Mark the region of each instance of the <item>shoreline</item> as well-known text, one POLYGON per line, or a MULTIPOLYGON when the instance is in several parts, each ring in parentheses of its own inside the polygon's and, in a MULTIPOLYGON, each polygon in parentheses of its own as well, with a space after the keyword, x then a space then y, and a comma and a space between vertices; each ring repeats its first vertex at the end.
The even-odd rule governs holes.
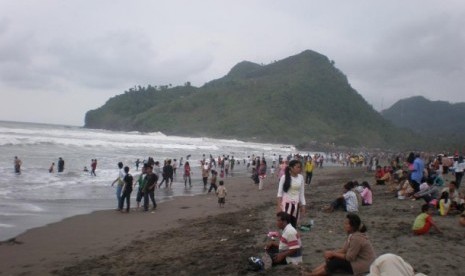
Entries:
MULTIPOLYGON (((0 234, 0 243, 15 239, 18 236, 32 229, 39 228, 53 223, 57 223, 65 219, 80 215, 87 215, 97 211, 110 211, 115 209, 115 199, 113 198, 114 188, 108 184, 108 195, 111 195, 111 198, 91 199, 87 199, 84 203, 73 199, 69 200, 62 200, 40 201, 40 209, 48 209, 49 211, 45 213, 31 213, 27 216, 19 216, 16 220, 12 228, 3 228, 0 234)), ((172 190, 166 189, 162 187, 158 190, 155 196, 158 203, 174 200, 177 197, 202 195, 204 193, 202 181, 200 177, 200 172, 196 173, 192 176, 193 187, 185 189, 183 186, 183 177, 179 174, 177 177, 175 177, 172 190)), ((251 172, 247 172, 245 166, 242 165, 238 167, 234 177, 245 177, 251 172)), ((131 195, 131 201, 132 207, 136 206, 136 196, 137 192, 135 188, 131 195)), ((137 176, 141 171, 135 171, 132 176, 137 176)))
MULTIPOLYGON (((129 244, 134 239, 144 239, 152 232, 161 232, 181 226, 184 221, 202 217, 234 212, 243 208, 252 207, 256 205, 254 200, 241 200, 256 190, 257 195, 256 200, 269 199, 271 194, 276 194, 275 188, 269 188, 259 193, 249 176, 236 176, 225 179, 225 184, 228 190, 226 208, 217 208, 216 194, 201 194, 193 196, 177 196, 171 200, 160 202, 156 211, 143 212, 131 210, 129 214, 117 212, 113 210, 102 210, 66 218, 60 221, 28 230, 21 234, 0 244, 0 255, 5 256, 3 266, 0 270, 0 274, 13 275, 22 273, 47 274, 59 264, 69 264, 103 254, 129 244), (91 250, 91 254, 82 254, 91 250)), ((135 206, 135 200, 131 199, 131 203, 135 206)))

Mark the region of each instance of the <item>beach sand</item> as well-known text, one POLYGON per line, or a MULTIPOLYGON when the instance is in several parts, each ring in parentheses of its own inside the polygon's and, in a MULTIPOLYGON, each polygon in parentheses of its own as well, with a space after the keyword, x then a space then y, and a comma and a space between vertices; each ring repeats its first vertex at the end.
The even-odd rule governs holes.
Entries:
MULTIPOLYGON (((147 213, 133 211, 128 214, 112 211, 101 211, 69 218, 57 223, 30 230, 12 240, 0 243, 0 275, 216 275, 253 275, 258 273, 247 271, 247 257, 262 255, 266 234, 276 230, 275 219, 277 180, 267 179, 264 191, 259 191, 250 178, 241 176, 225 179, 228 194, 225 208, 218 208, 216 196, 212 194, 177 198, 160 204, 156 211, 147 213)), ((458 217, 433 217, 445 234, 430 233, 424 236, 413 236, 410 230, 414 219, 419 213, 423 201, 399 200, 386 192, 386 186, 374 186, 374 205, 362 208, 359 215, 367 226, 369 235, 377 254, 392 253, 400 255, 416 269, 428 275, 462 275, 465 268, 462 255, 465 250, 464 228, 458 225, 458 217)), ((312 184, 306 189, 307 213, 305 220, 314 219, 314 225, 310 232, 301 232, 304 249, 304 268, 309 270, 323 261, 323 250, 340 248, 346 237, 343 228, 344 212, 325 213, 319 210, 341 193, 343 184, 350 180, 368 180, 372 183, 373 175, 360 168, 329 167, 315 170, 312 184)), ((274 268, 257 274, 276 275, 300 275, 300 267, 289 265, 274 268)))

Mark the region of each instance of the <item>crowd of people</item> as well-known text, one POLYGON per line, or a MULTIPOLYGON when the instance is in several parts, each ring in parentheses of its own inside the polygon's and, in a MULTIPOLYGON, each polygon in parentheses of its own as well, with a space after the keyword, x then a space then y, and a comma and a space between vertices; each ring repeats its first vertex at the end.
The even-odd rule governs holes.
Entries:
MULTIPOLYGON (((321 155, 298 155, 279 156, 273 155, 268 158, 253 155, 241 160, 225 155, 216 158, 203 156, 199 164, 201 180, 205 193, 215 193, 218 199, 218 207, 225 207, 227 191, 224 180, 234 174, 234 167, 242 163, 251 174, 251 178, 261 192, 266 186, 265 178, 270 180, 276 190, 276 227, 280 230, 274 239, 266 243, 266 255, 261 258, 251 258, 249 261, 263 269, 269 262, 271 266, 285 264, 302 264, 302 245, 300 234, 304 226, 306 207, 305 188, 311 186, 314 170, 322 168, 325 158, 321 155)), ((373 184, 386 188, 386 193, 390 193, 400 200, 424 200, 421 211, 416 218, 412 218, 412 235, 424 235, 433 229, 438 233, 442 233, 441 226, 432 219, 435 215, 445 216, 458 215, 460 224, 465 227, 465 197, 459 192, 465 166, 464 157, 457 155, 450 158, 440 154, 433 158, 427 158, 419 154, 410 153, 392 158, 386 166, 380 166, 378 156, 338 155, 336 160, 349 160, 345 165, 357 167, 361 164, 367 167, 367 171, 373 173, 373 184), (448 174, 453 174, 453 180, 446 182, 443 177, 448 174)), ((330 213, 339 210, 347 212, 343 225, 347 235, 346 241, 340 249, 323 251, 324 262, 304 275, 328 275, 337 271, 356 275, 371 272, 371 275, 382 275, 378 272, 398 269, 410 273, 398 275, 415 275, 413 268, 399 256, 392 254, 385 254, 377 257, 370 240, 366 234, 368 229, 358 214, 361 208, 370 208, 374 203, 374 194, 368 181, 351 180, 344 184, 341 191, 322 211, 330 213), (395 269, 385 265, 390 263, 398 265, 395 269)), ((134 177, 130 174, 130 167, 119 162, 117 176, 110 186, 116 186, 117 210, 128 214, 131 209, 131 193, 136 190, 136 208, 145 211, 156 210, 155 190, 165 185, 165 189, 171 189, 177 172, 181 171, 185 189, 193 186, 192 177, 193 172, 187 156, 184 165, 183 160, 165 159, 162 165, 150 157, 143 161, 136 160, 136 172, 142 163, 141 173, 134 177)), ((97 159, 91 159, 91 174, 96 176, 97 159)), ((21 160, 15 156, 15 172, 20 173, 21 160)), ((59 158, 57 170, 64 171, 64 160, 59 158)))
MULTIPOLYGON (((374 184, 387 186, 386 193, 391 193, 399 199, 424 200, 425 204, 421 208, 421 212, 412 221, 412 235, 424 235, 433 229, 439 234, 443 233, 440 226, 433 220, 433 216, 459 215, 459 224, 465 227, 464 197, 459 191, 463 170, 463 157, 455 155, 452 162, 443 162, 446 158, 441 155, 426 162, 419 154, 410 153, 403 163, 399 157, 387 166, 381 167, 378 163, 367 171, 374 171, 374 184), (455 178, 446 185, 443 176, 451 172, 455 178)), ((324 251, 323 256, 325 261, 304 275, 330 275, 335 272, 360 275, 418 275, 410 264, 406 263, 401 257, 394 254, 384 254, 377 257, 372 245, 366 234, 368 228, 362 222, 358 214, 360 209, 373 204, 373 193, 372 188, 368 181, 363 181, 360 185, 356 179, 343 184, 343 191, 326 207, 321 211, 330 212, 341 210, 347 213, 344 223, 344 228, 347 234, 347 239, 343 246, 336 250, 324 251), (381 274, 385 272, 396 274, 381 274)), ((313 166, 306 166, 313 158, 298 155, 286 160, 279 160, 280 166, 284 163, 284 172, 278 171, 277 216, 276 226, 281 232, 273 237, 278 237, 280 242, 272 241, 267 243, 265 247, 267 254, 260 258, 254 257, 248 260, 256 268, 266 268, 267 258, 272 265, 291 264, 302 265, 302 245, 299 232, 302 228, 302 219, 305 215, 306 206, 305 191, 306 184, 310 184, 313 172, 313 166)), ((259 176, 263 174, 261 170, 261 163, 266 165, 266 161, 258 158, 253 173, 259 176)))

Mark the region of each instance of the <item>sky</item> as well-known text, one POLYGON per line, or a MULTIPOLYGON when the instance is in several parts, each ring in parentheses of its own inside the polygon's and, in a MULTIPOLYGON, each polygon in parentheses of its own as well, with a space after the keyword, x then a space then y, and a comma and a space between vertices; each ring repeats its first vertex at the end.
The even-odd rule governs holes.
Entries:
POLYGON ((197 86, 226 75, 233 66, 244 60, 265 64, 297 54, 305 50, 312 50, 327 56, 347 77, 351 86, 371 105, 378 111, 388 108, 400 99, 421 95, 433 101, 465 102, 465 0, 436 1, 428 0, 332 0, 214 0, 132 0, 0 0, 0 92, 3 106, 0 110, 0 120, 45 123, 83 126, 86 111, 100 107, 110 98, 138 85, 182 85, 188 81, 197 86))

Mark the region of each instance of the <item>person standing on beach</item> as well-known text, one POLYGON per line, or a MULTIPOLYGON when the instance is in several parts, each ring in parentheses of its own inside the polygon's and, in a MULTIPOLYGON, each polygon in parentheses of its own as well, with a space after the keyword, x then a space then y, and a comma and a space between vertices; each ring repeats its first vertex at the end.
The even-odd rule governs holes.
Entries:
POLYGON ((63 157, 59 157, 58 164, 58 172, 60 173, 64 171, 65 161, 61 158, 63 157))
POLYGON ((124 169, 125 175, 123 179, 124 184, 122 190, 122 194, 121 199, 119 202, 119 208, 118 208, 122 213, 124 205, 124 201, 126 200, 126 212, 129 213, 130 209, 130 197, 133 189, 133 178, 131 174, 129 174, 129 168, 127 165, 124 169))
POLYGON ((138 188, 136 198, 137 209, 141 208, 140 207, 140 204, 144 195, 145 186, 146 182, 146 171, 147 165, 144 164, 144 165, 141 170, 141 174, 138 176, 137 181, 134 185, 137 183, 138 184, 138 188))
POLYGON ((455 182, 458 189, 460 188, 461 182, 464 174, 465 168, 465 164, 463 156, 459 156, 455 162, 454 163, 454 168, 455 182))
POLYGON ((95 173, 97 165, 97 159, 92 159, 91 166, 91 170, 90 175, 92 176, 96 176, 96 173, 95 173))
POLYGON ((303 176, 301 175, 302 165, 300 161, 296 160, 291 160, 289 164, 279 182, 278 192, 277 197, 277 212, 283 211, 291 215, 291 223, 294 228, 297 226, 299 219, 303 217, 305 213, 305 207, 306 203, 305 196, 305 187, 303 176))
POLYGON ((224 207, 226 194, 227 194, 227 191, 224 185, 224 181, 222 180, 220 181, 219 182, 219 186, 217 190, 216 189, 216 193, 218 197, 218 203, 220 208, 224 207))
POLYGON ((159 187, 161 186, 164 181, 165 183, 165 188, 171 188, 171 187, 173 180, 173 168, 171 165, 171 160, 167 160, 163 168, 163 179, 159 185, 159 187))
POLYGON ((424 163, 422 159, 421 160, 420 155, 418 152, 416 155, 415 153, 415 158, 413 163, 413 167, 411 172, 411 176, 412 184, 415 193, 419 192, 420 183, 422 183, 424 167, 424 163))
POLYGON ((310 185, 312 178, 313 171, 314 167, 312 160, 312 159, 309 155, 305 164, 305 166, 306 178, 305 183, 309 185, 310 185))
POLYGON ((138 171, 140 163, 141 163, 140 159, 137 159, 135 162, 136 167, 136 171, 138 171))
POLYGON ((125 174, 123 168, 123 163, 119 161, 118 166, 119 169, 118 176, 112 183, 111 186, 113 187, 116 182, 117 184, 116 191, 117 207, 118 211, 119 209, 121 199, 122 187, 123 189, 124 181, 123 181, 125 174))
POLYGON ((266 162, 265 160, 261 160, 260 164, 258 168, 259 187, 259 190, 263 190, 263 187, 266 176, 267 169, 266 162))
POLYGON ((21 168, 22 162, 16 155, 14 158, 14 170, 16 174, 21 174, 21 168))
POLYGON ((191 178, 191 170, 190 165, 188 161, 186 161, 186 163, 184 165, 184 171, 183 178, 184 176, 185 187, 187 187, 187 181, 189 181, 189 186, 192 187, 191 178))
POLYGON ((208 164, 209 163, 203 162, 201 163, 202 177, 204 188, 205 189, 206 189, 209 173, 210 168, 208 164))
POLYGON ((148 165, 146 168, 146 183, 144 187, 144 211, 148 211, 149 203, 149 197, 153 204, 153 206, 152 210, 156 210, 157 206, 154 195, 155 188, 157 184, 158 178, 153 172, 153 170, 152 166, 148 165))
POLYGON ((214 188, 215 192, 217 191, 217 187, 216 183, 217 179, 217 172, 214 170, 212 170, 211 173, 212 175, 210 181, 210 186, 208 192, 209 194, 214 188))
MULTIPOLYGON (((159 180, 162 176, 162 169, 160 167, 160 163, 159 161, 155 161, 154 164, 153 168, 153 172, 157 177, 159 180)), ((160 184, 161 186, 161 183, 160 184)))
POLYGON ((173 169, 173 175, 176 175, 177 170, 178 166, 177 160, 175 159, 173 159, 172 167, 173 169))

